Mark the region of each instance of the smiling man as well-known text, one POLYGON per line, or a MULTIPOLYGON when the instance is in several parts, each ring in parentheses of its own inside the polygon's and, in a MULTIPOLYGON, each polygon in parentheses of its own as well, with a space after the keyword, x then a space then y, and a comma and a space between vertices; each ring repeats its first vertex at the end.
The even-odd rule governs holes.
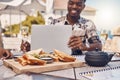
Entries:
MULTIPOLYGON (((92 21, 82 17, 80 15, 82 11, 85 7, 85 4, 86 0, 68 0, 68 4, 67 6, 68 12, 66 16, 56 19, 53 19, 53 22, 50 23, 57 25, 61 24, 66 25, 72 25, 72 31, 73 29, 72 35, 69 40, 68 42, 68 46, 70 47, 72 51, 72 55, 78 55, 82 54, 82 51, 91 51, 96 49, 101 50, 102 46, 101 42, 97 34, 97 32, 96 27, 92 21)), ((22 46, 23 48, 23 45, 22 46)))
POLYGON ((69 23, 73 25, 77 22, 79 23, 79 21, 78 21, 80 18, 80 14, 85 7, 85 1, 83 0, 69 0, 68 3, 68 8, 67 6, 68 10, 67 19, 69 22, 69 23))
POLYGON ((96 49, 101 50, 102 46, 101 42, 97 34, 97 32, 96 27, 92 21, 87 19, 80 16, 81 13, 85 7, 85 4, 86 0, 68 0, 68 6, 67 4, 68 13, 67 15, 58 19, 56 19, 56 23, 54 24, 61 24, 68 25, 72 25, 72 29, 73 29, 72 35, 69 40, 68 42, 68 46, 70 47, 72 51, 72 55, 77 55, 82 54, 82 51, 91 51, 96 49))

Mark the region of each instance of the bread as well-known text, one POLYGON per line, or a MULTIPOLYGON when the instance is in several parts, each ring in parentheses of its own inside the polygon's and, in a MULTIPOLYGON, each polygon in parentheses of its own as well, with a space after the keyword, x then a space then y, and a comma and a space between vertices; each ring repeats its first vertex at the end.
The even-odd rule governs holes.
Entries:
POLYGON ((23 58, 27 60, 29 63, 27 64, 34 65, 43 65, 47 63, 43 60, 38 59, 33 56, 25 54, 24 56, 23 54, 23 58))
POLYGON ((55 49, 53 53, 53 54, 46 53, 40 49, 38 50, 36 50, 30 51, 23 55, 23 56, 18 58, 17 60, 20 64, 24 66, 27 65, 45 65, 47 62, 44 60, 38 59, 41 57, 49 57, 53 58, 54 62, 62 61, 63 62, 73 62, 77 59, 76 58, 61 51, 55 49), (39 55, 39 58, 38 58, 33 54, 39 55))
POLYGON ((22 57, 18 57, 17 60, 22 66, 24 66, 28 64, 27 60, 22 57))
POLYGON ((24 66, 27 65, 42 65, 46 64, 46 61, 38 59, 30 55, 26 54, 25 54, 21 57, 17 58, 17 60, 20 64, 24 66))
POLYGON ((58 57, 60 61, 67 62, 72 62, 76 60, 76 58, 61 51, 55 49, 54 52, 54 54, 58 57))
POLYGON ((43 49, 41 47, 40 49, 29 51, 24 54, 34 54, 39 55, 44 53, 43 49))

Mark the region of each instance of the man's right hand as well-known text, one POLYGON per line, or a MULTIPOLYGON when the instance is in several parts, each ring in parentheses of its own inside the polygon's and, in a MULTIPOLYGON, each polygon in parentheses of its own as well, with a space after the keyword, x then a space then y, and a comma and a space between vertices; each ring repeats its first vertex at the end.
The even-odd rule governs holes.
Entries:
POLYGON ((86 46, 82 41, 81 37, 77 36, 71 36, 69 40, 68 45, 71 49, 79 49, 83 51, 84 51, 88 48, 86 46))

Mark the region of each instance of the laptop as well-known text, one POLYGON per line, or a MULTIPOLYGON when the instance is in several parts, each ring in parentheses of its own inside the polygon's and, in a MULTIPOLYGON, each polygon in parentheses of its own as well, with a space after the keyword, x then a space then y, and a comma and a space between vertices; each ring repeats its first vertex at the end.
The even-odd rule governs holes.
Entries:
POLYGON ((32 33, 31 38, 31 50, 33 50, 41 48, 46 52, 49 53, 53 52, 54 48, 55 49, 62 51, 66 53, 71 54, 71 50, 72 49, 68 48, 67 42, 68 44, 69 39, 72 34, 72 29, 71 25, 32 25, 32 29, 31 32, 32 30, 31 35, 32 33))

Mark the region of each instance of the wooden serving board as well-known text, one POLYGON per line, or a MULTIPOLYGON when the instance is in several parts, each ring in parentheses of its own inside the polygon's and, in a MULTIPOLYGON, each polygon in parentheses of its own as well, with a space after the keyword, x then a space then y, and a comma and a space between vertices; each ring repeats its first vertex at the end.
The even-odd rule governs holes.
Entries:
POLYGON ((49 71, 53 71, 58 70, 67 69, 75 67, 83 67, 85 63, 80 61, 70 62, 54 62, 50 64, 40 65, 29 65, 23 66, 17 62, 13 59, 9 59, 11 60, 4 60, 4 62, 3 62, 5 66, 9 67, 10 68, 15 72, 18 74, 23 73, 29 72, 36 73, 40 73, 49 71))

